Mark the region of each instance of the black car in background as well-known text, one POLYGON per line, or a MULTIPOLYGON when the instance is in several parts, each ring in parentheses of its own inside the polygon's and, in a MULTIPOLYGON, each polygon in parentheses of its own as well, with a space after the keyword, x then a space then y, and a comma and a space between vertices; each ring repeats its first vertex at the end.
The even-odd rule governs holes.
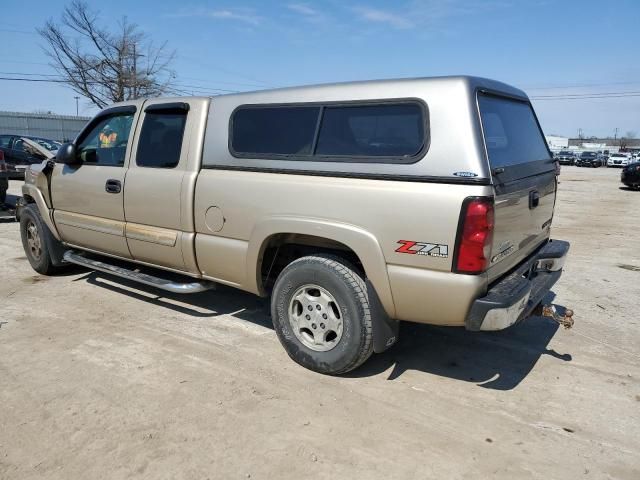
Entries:
POLYGON ((555 159, 562 165, 574 165, 576 160, 576 154, 570 151, 560 151, 555 155, 555 159))
POLYGON ((601 167, 603 164, 603 159, 598 153, 594 152, 582 152, 575 162, 576 166, 581 167, 601 167))
POLYGON ((8 174, 3 152, 0 149, 0 210, 1 210, 6 199, 6 195, 9 185, 8 178, 8 174))
MULTIPOLYGON (((41 163, 43 159, 33 155, 24 147, 24 143, 21 136, 13 135, 0 135, 0 149, 3 153, 6 164, 8 178, 13 179, 23 179, 26 167, 32 164, 41 163)), ((56 141, 38 137, 25 136, 23 137, 33 140, 51 152, 56 152, 62 143, 56 141)))
POLYGON ((621 173, 621 182, 625 185, 630 188, 636 189, 640 189, 640 162, 636 162, 628 165, 624 167, 621 173))

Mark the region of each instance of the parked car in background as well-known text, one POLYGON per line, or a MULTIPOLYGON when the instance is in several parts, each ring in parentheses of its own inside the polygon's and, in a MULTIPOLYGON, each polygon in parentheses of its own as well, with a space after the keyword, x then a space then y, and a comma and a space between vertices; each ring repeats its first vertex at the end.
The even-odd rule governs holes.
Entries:
POLYGON ((576 160, 576 166, 581 167, 600 167, 604 164, 601 156, 595 152, 582 152, 576 160))
POLYGON ((614 153, 609 156, 607 163, 607 167, 622 167, 626 166, 631 163, 631 158, 628 154, 624 153, 614 153))
POLYGON ((558 162, 562 165, 574 165, 576 160, 576 156, 574 152, 568 151, 561 151, 557 153, 555 157, 558 162))
POLYGON ((640 162, 634 162, 624 167, 621 173, 621 182, 625 185, 630 188, 636 189, 640 189, 640 162))
POLYGON ((28 165, 42 162, 42 158, 31 153, 29 149, 25 147, 23 138, 26 138, 36 142, 47 150, 55 154, 61 145, 61 143, 56 141, 39 137, 8 135, 0 135, 0 150, 3 152, 8 172, 8 177, 12 179, 24 179, 24 173, 28 165))
POLYGON ((6 200, 6 194, 9 186, 8 181, 8 175, 6 163, 4 158, 4 154, 0 149, 0 208, 6 200))

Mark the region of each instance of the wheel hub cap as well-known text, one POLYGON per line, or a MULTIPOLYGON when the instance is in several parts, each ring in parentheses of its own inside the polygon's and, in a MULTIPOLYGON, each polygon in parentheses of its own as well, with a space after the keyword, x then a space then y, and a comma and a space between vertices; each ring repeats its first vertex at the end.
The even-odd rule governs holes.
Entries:
POLYGON ((29 251, 33 258, 37 260, 40 258, 42 251, 41 239, 37 227, 33 222, 29 222, 26 229, 27 237, 27 242, 29 251))
POLYGON ((316 285, 305 285, 297 290, 292 297, 289 306, 289 322, 296 337, 304 345, 314 351, 328 351, 334 348, 339 342, 343 333, 343 320, 341 310, 334 297, 325 289, 316 285))

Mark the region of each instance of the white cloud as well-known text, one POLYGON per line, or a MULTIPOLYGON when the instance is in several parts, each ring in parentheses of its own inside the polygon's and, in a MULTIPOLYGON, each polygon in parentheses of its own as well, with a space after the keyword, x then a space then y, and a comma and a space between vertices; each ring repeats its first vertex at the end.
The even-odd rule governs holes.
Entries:
POLYGON ((384 24, 396 29, 411 29, 419 26, 431 29, 435 28, 439 30, 446 29, 446 20, 465 15, 472 15, 495 10, 508 8, 513 6, 511 0, 486 0, 482 2, 475 0, 407 0, 395 2, 392 8, 382 9, 360 6, 351 9, 357 16, 359 20, 374 23, 384 24))
POLYGON ((293 11, 306 16, 316 16, 320 13, 306 4, 298 3, 287 4, 287 8, 293 11))
POLYGON ((359 7, 354 9, 354 10, 362 20, 378 23, 387 24, 395 28, 402 29, 408 29, 414 26, 413 22, 408 18, 398 13, 366 7, 359 7))
POLYGON ((234 21, 256 26, 262 23, 263 18, 256 14, 254 10, 242 8, 243 9, 216 9, 200 8, 198 9, 190 9, 189 11, 183 10, 176 14, 170 15, 174 17, 206 17, 218 20, 223 20, 234 21))

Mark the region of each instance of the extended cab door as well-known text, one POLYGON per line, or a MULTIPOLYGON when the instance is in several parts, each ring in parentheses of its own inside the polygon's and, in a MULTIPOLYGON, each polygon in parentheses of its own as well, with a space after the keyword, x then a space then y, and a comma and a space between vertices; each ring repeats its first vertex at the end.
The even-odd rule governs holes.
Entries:
POLYGON ((130 152, 130 139, 136 114, 136 106, 117 106, 102 112, 87 125, 76 141, 76 148, 80 163, 75 165, 56 164, 52 174, 51 187, 55 223, 63 241, 72 245, 128 258, 130 255, 125 236, 125 225, 123 195, 127 162, 130 152))
POLYGON ((199 99, 174 102, 166 100, 147 100, 138 125, 138 129, 124 194, 124 205, 126 221, 126 237, 132 257, 136 260, 174 270, 197 273, 194 250, 195 229, 193 219, 193 206, 195 185, 201 154, 202 138, 209 100, 199 99))

